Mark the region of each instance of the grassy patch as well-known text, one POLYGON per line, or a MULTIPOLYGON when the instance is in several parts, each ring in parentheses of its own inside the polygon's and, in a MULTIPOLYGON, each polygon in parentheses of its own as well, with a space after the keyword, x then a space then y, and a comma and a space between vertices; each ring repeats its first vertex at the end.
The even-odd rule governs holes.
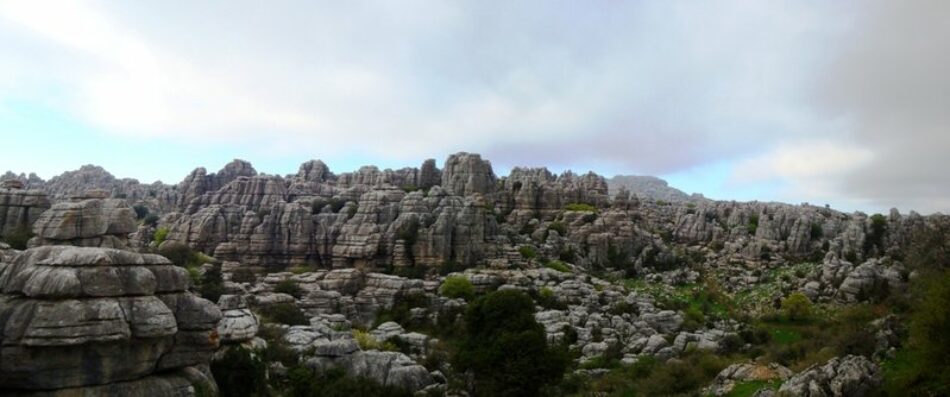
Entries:
POLYGON ((724 396, 729 397, 750 397, 760 390, 765 389, 777 390, 781 386, 782 382, 778 381, 769 381, 755 380, 736 384, 733 389, 729 393, 724 396))

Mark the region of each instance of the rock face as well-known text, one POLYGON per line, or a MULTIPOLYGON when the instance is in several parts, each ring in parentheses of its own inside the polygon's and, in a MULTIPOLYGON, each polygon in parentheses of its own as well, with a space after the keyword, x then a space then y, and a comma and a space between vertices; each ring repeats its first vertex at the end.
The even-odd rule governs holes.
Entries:
POLYGON ((858 397, 869 395, 878 388, 880 381, 880 370, 878 366, 863 356, 849 356, 831 359, 825 364, 820 366, 816 365, 790 378, 779 390, 779 395, 785 395, 797 397, 858 397))
POLYGON ((765 365, 750 363, 740 363, 731 365, 719 373, 714 380, 711 386, 706 389, 706 392, 715 396, 721 396, 728 395, 734 388, 737 384, 752 381, 784 381, 793 375, 793 372, 787 368, 776 363, 765 365))
POLYGON ((623 175, 618 175, 606 180, 609 186, 610 194, 615 195, 624 189, 637 196, 648 198, 654 200, 661 200, 669 202, 681 202, 690 200, 691 196, 678 189, 669 186, 666 180, 651 176, 623 175))
POLYGON ((42 213, 50 208, 50 203, 45 193, 38 190, 24 190, 20 188, 22 184, 11 184, 6 185, 14 188, 0 188, 0 236, 16 232, 28 231, 32 229, 32 225, 37 221, 42 213))
POLYGON ((131 395, 153 395, 158 391, 166 391, 175 395, 194 395, 192 384, 201 383, 213 387, 213 381, 199 369, 208 363, 213 352, 218 346, 217 324, 222 315, 215 305, 188 292, 190 280, 185 270, 174 266, 161 256, 102 248, 47 246, 27 250, 19 254, 9 263, 0 264, 0 326, 3 330, 1 348, 3 359, 0 363, 0 390, 18 391, 20 395, 80 395, 93 396, 131 395))
POLYGON ((136 230, 135 212, 123 199, 102 199, 96 198, 70 202, 60 202, 41 214, 33 228, 36 237, 29 242, 31 247, 46 245, 67 245, 114 248, 126 248, 128 244, 128 235, 136 230))
POLYGON ((467 196, 474 193, 487 194, 494 191, 496 179, 489 161, 483 160, 479 154, 462 153, 452 154, 446 161, 442 175, 441 186, 450 193, 461 196, 467 196))
POLYGON ((217 331, 220 337, 222 344, 233 343, 240 343, 249 341, 255 337, 259 329, 259 320, 248 308, 244 296, 238 295, 222 295, 219 300, 218 305, 222 312, 222 318, 217 327, 217 331))

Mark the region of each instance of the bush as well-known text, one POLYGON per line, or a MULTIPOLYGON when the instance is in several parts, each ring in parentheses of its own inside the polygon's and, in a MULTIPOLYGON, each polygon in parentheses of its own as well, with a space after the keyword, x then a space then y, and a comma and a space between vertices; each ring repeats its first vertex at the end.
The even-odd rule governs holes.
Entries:
POLYGON ((144 217, 143 221, 143 225, 149 226, 153 227, 157 225, 159 220, 160 219, 158 215, 154 214, 149 214, 144 217))
POLYGON ((538 303, 538 305, 548 310, 566 310, 568 306, 558 301, 553 290, 547 287, 543 287, 536 293, 535 299, 538 303))
POLYGON ((340 397, 363 396, 394 397, 408 397, 413 396, 411 392, 391 386, 384 386, 372 379, 363 377, 348 377, 341 368, 336 367, 316 374, 312 369, 301 367, 293 367, 288 372, 288 390, 280 395, 291 397, 340 397))
POLYGON ((567 235, 567 228, 565 224, 561 222, 552 222, 548 227, 548 231, 555 231, 562 237, 567 235))
POLYGON ((194 251, 192 248, 185 244, 179 243, 169 243, 162 246, 159 250, 159 254, 166 257, 175 265, 188 268, 197 267, 209 262, 211 258, 199 252, 194 251))
POLYGON ((293 303, 280 303, 271 306, 266 309, 264 313, 266 319, 272 322, 290 325, 309 325, 309 320, 304 313, 299 310, 293 303))
POLYGON ((210 368, 219 388, 221 396, 267 396, 267 384, 266 365, 261 357, 239 346, 235 346, 228 349, 222 358, 211 362, 210 368))
POLYGON ((447 277, 440 289, 441 294, 452 299, 461 298, 466 300, 470 300, 475 296, 474 288, 470 281, 466 278, 461 276, 453 276, 451 277, 447 277))
POLYGON ((824 232, 821 224, 817 223, 812 223, 810 227, 810 236, 811 240, 817 240, 823 237, 824 232))
POLYGON ((783 313, 787 318, 793 321, 798 321, 807 319, 811 316, 812 303, 808 297, 799 292, 796 292, 791 294, 783 300, 781 305, 783 313))
POLYGON ((757 231, 759 220, 759 215, 755 214, 751 216, 750 217, 749 222, 747 225, 747 230, 749 235, 755 235, 757 231))
POLYGON ((199 292, 202 297, 212 302, 217 302, 222 294, 224 294, 225 290, 223 284, 223 279, 220 266, 215 265, 206 271, 200 280, 199 292))
POLYGON ((286 279, 279 282, 274 288, 274 292, 288 294, 298 299, 303 298, 304 292, 294 280, 286 279))
POLYGON ((162 228, 158 228, 154 234, 153 238, 156 245, 159 246, 165 241, 169 232, 169 229, 165 227, 160 227, 162 228))
POLYGON ((2 236, 2 241, 11 246, 11 248, 19 250, 24 250, 27 248, 28 242, 34 235, 32 231, 26 226, 21 225, 15 228, 11 231, 2 236))
POLYGON ((522 257, 529 260, 534 259, 537 255, 537 253, 534 247, 526 245, 527 246, 522 246, 519 248, 519 252, 522 257))
POLYGON ((545 329, 534 319, 534 302, 521 291, 505 290, 491 293, 476 300, 467 308, 465 315, 465 325, 452 366, 460 371, 474 375, 470 393, 481 396, 537 396, 544 385, 555 383, 562 377, 568 361, 566 351, 551 348, 547 345, 545 329))
POLYGON ((950 395, 950 363, 947 359, 950 354, 950 339, 945 336, 950 327, 950 270, 946 270, 929 278, 921 288, 923 292, 910 318, 910 333, 908 345, 886 369, 887 379, 887 388, 896 395, 950 395))
POLYGON ((569 211, 588 212, 596 212, 597 208, 592 205, 584 203, 570 203, 565 206, 565 210, 569 211))
POLYGON ((362 350, 375 350, 394 351, 398 351, 398 349, 392 342, 379 342, 371 335, 366 331, 358 330, 353 330, 353 337, 357 342, 362 350))
POLYGON ((550 269, 565 273, 572 272, 569 266, 563 262, 559 260, 552 260, 545 263, 544 266, 550 269))
POLYGON ((143 205, 139 204, 133 206, 133 210, 135 211, 136 215, 136 219, 140 220, 146 217, 149 213, 149 211, 147 207, 143 205))

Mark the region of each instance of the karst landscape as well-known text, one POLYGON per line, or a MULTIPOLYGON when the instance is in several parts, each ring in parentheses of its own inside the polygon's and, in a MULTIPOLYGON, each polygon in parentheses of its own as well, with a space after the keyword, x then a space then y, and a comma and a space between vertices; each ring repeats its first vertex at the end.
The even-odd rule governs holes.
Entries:
POLYGON ((950 397, 950 0, 483 1, 167 0, 0 0, 0 397, 950 397))
POLYGON ((281 176, 258 172, 250 162, 235 160, 214 173, 198 167, 176 185, 143 184, 89 165, 45 181, 33 175, 3 174, 0 207, 2 245, 0 327, 3 331, 0 382, 5 395, 43 396, 248 395, 612 395, 636 390, 637 395, 688 394, 723 396, 853 396, 882 394, 888 376, 907 376, 919 362, 946 368, 945 356, 922 348, 945 344, 946 318, 947 278, 934 272, 947 265, 950 219, 942 215, 845 213, 821 206, 711 200, 682 193, 659 179, 551 172, 544 168, 516 168, 501 178, 481 155, 462 152, 398 171, 370 166, 335 175, 320 159, 303 163, 296 174, 281 176))

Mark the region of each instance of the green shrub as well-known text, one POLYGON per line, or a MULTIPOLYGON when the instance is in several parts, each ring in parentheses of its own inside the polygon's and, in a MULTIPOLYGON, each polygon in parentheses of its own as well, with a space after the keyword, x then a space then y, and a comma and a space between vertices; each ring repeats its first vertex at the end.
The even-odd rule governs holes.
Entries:
POLYGON ((154 241, 157 246, 160 246, 166 239, 169 232, 169 229, 165 227, 161 227, 156 230, 153 237, 154 241))
POLYGON ((341 397, 364 396, 393 397, 412 397, 412 392, 391 386, 384 386, 372 379, 363 377, 348 377, 341 368, 335 367, 322 372, 316 373, 311 369, 303 367, 293 367, 288 372, 288 390, 280 395, 291 397, 341 397))
POLYGON ((136 214, 136 219, 140 220, 146 217, 149 213, 149 211, 147 207, 143 205, 139 204, 133 206, 133 209, 136 214))
POLYGON ((168 259, 175 265, 188 268, 198 267, 211 261, 212 259, 202 253, 195 251, 186 244, 169 242, 168 244, 164 244, 159 250, 159 254, 166 257, 168 259))
POLYGON ((785 316, 791 320, 798 321, 808 319, 811 315, 812 303, 808 297, 799 292, 796 292, 791 294, 782 301, 782 310, 785 316))
POLYGON ((559 260, 552 260, 545 263, 544 266, 550 269, 555 270, 561 272, 568 273, 572 271, 569 266, 563 262, 559 260))
POLYGON ((270 321, 276 323, 291 325, 309 325, 309 320, 304 313, 299 310, 293 303, 280 303, 268 307, 264 312, 265 318, 270 321))
POLYGON ((219 388, 221 396, 262 396, 267 396, 267 382, 266 365, 260 355, 251 352, 239 346, 233 346, 226 352, 222 358, 211 362, 210 368, 219 388))
POLYGON ((519 252, 522 257, 526 259, 534 259, 537 255, 537 253, 534 247, 526 245, 519 248, 519 252))
POLYGON ((372 350, 395 351, 400 350, 392 343, 387 341, 385 342, 379 342, 371 335, 366 331, 355 329, 353 333, 354 338, 357 342, 362 350, 372 350))
POLYGON ((160 219, 158 215, 154 214, 149 214, 144 217, 143 221, 143 225, 153 227, 157 225, 159 220, 160 219))
POLYGON ((470 373, 473 377, 469 392, 479 396, 539 396, 542 386, 555 383, 562 377, 568 361, 567 352, 547 346, 545 329, 534 319, 534 302, 525 293, 513 290, 503 290, 488 294, 472 302, 466 310, 464 328, 458 344, 458 350, 452 361, 453 365, 458 371, 470 373))
POLYGON ((747 230, 749 235, 753 235, 754 236, 756 234, 759 222, 759 215, 755 214, 751 216, 750 215, 749 222, 747 225, 747 230))
POLYGON ((303 298, 304 292, 294 280, 286 279, 279 282, 274 288, 274 292, 288 294, 298 299, 303 298))
POLYGON ((910 317, 910 332, 908 344, 891 363, 885 366, 886 388, 896 395, 950 395, 950 361, 946 360, 950 352, 950 339, 945 335, 950 328, 950 270, 946 270, 925 279, 920 287, 921 294, 910 317))
POLYGON ((548 310, 567 310, 567 305, 562 303, 558 301, 553 290, 547 287, 544 287, 539 290, 534 297, 538 304, 540 306, 548 310))
POLYGON ((208 269, 200 279, 200 285, 198 289, 202 297, 211 301, 216 303, 225 291, 223 284, 223 279, 220 266, 216 265, 208 269))
POLYGON ((810 236, 811 240, 817 240, 823 237, 824 232, 821 224, 817 223, 812 223, 810 227, 810 236))
POLYGON ((561 236, 567 236, 567 227, 564 223, 560 222, 552 222, 548 227, 548 231, 555 231, 561 236))
POLYGON ((471 300, 475 295, 474 287, 467 278, 460 276, 452 276, 446 278, 440 289, 440 293, 445 296, 453 299, 460 298, 467 300, 471 300))
POLYGON ((598 210, 594 206, 589 204, 583 203, 570 203, 565 206, 565 210, 569 211, 586 212, 595 212, 598 210))

